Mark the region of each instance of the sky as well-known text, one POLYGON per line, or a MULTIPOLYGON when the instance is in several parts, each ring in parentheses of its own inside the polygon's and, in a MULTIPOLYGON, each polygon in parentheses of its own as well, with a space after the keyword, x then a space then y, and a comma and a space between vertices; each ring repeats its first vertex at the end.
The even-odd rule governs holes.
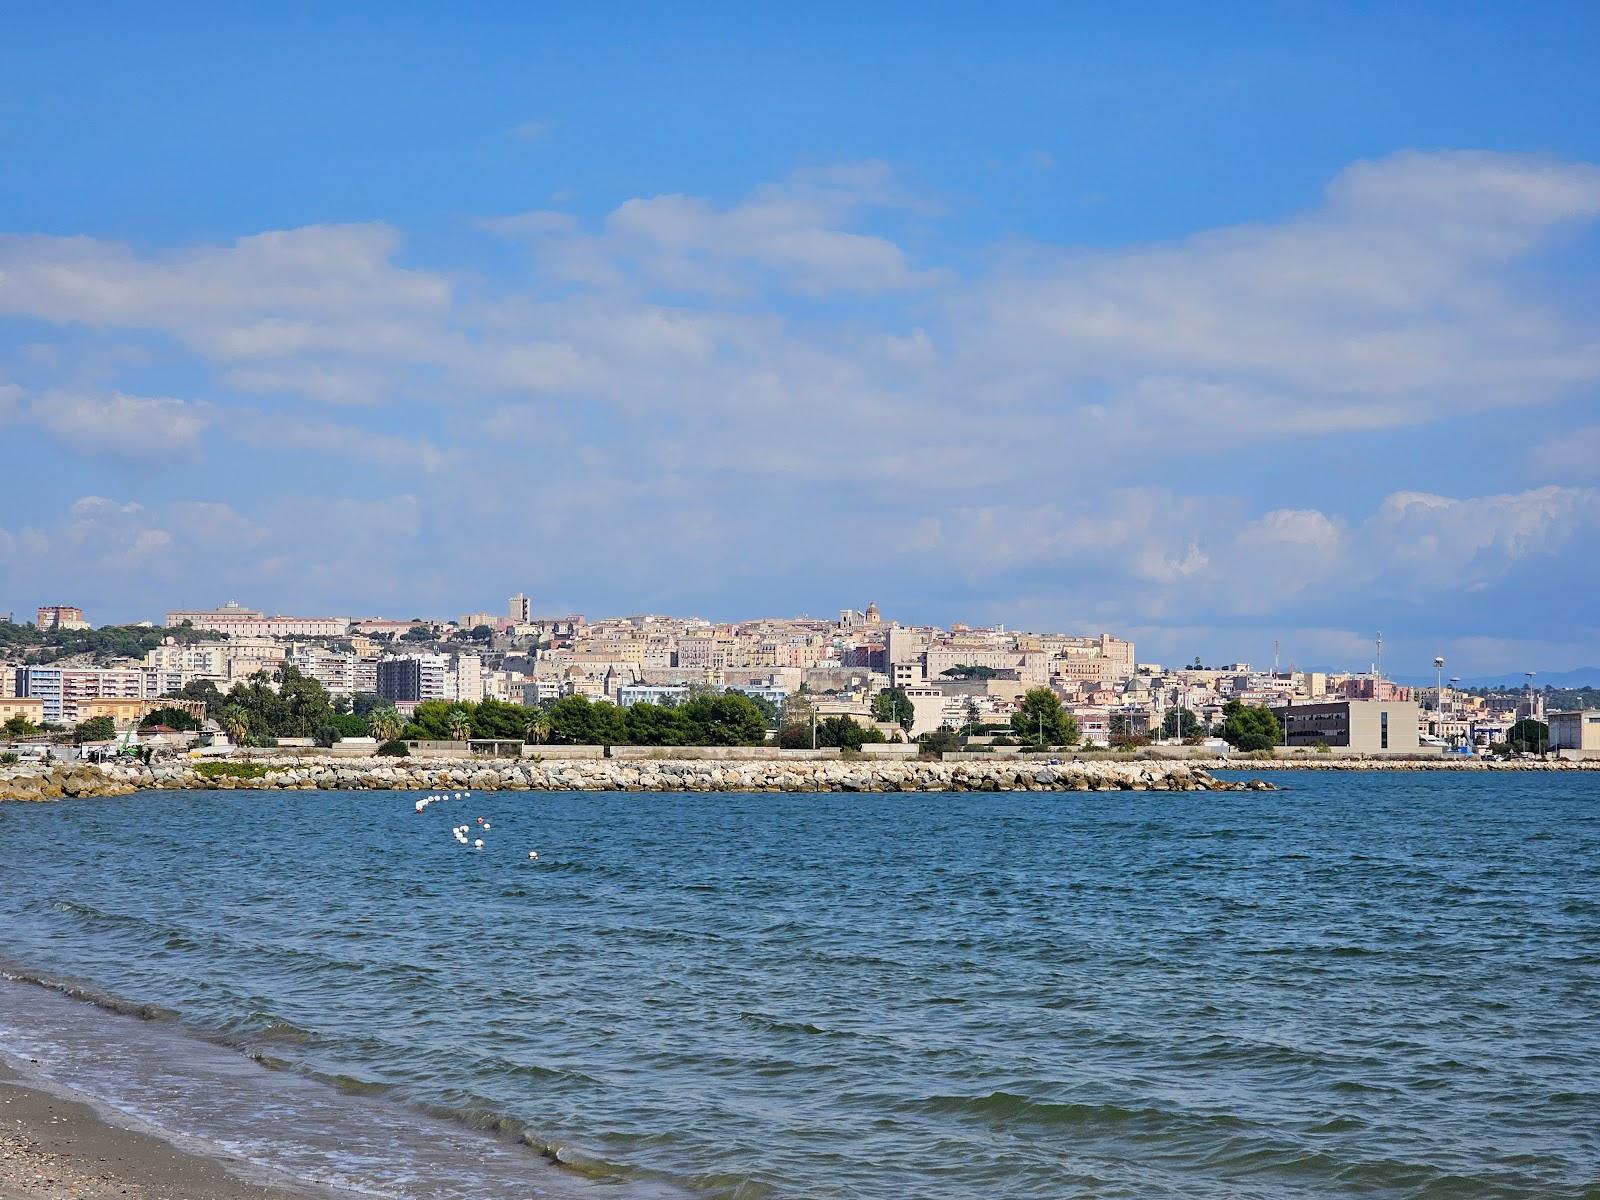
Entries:
POLYGON ((1044 5, 281 5, 3 6, 0 45, 0 611, 77 603, 98 624, 235 600, 276 613, 412 616, 497 611, 520 590, 545 614, 828 615, 875 600, 890 619, 1131 636, 1142 661, 1240 661, 1365 670, 1381 629, 1390 673, 1475 675, 1600 665, 1600 9, 1595 4, 1044 5))

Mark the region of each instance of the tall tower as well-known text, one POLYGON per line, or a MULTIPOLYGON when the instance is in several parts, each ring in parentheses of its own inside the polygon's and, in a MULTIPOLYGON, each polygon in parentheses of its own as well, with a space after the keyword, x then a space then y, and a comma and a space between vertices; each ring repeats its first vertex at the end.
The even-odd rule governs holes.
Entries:
POLYGON ((508 604, 508 617, 513 624, 526 624, 531 622, 531 602, 525 594, 520 592, 510 597, 508 604))

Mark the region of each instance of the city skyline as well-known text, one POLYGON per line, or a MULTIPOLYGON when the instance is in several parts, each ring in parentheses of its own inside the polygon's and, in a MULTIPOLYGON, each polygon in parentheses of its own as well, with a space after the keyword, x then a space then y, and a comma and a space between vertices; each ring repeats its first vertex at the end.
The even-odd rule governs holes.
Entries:
POLYGON ((1374 634, 1419 677, 1437 653, 1463 678, 1600 664, 1600 378, 1596 221, 1600 214, 1600 102, 1587 82, 1600 19, 1579 4, 1474 16, 1331 12, 1291 26, 1254 7, 1172 28, 1135 14, 1075 25, 1043 6, 922 24, 894 5, 869 14, 544 16, 488 5, 479 24, 402 7, 382 21, 356 13, 241 33, 228 15, 19 15, 0 59, 0 145, 17 185, 0 192, 0 583, 4 608, 78 604, 99 625, 233 597, 273 611, 453 615, 525 589, 542 611, 827 615, 871 599, 904 623, 1115 632, 1156 661, 1270 659, 1354 669, 1371 662, 1374 634))

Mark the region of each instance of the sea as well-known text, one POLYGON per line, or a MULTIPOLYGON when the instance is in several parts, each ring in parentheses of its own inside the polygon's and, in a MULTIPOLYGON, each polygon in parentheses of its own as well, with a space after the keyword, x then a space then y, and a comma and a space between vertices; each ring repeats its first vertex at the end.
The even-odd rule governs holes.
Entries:
POLYGON ((359 1195, 427 1198, 586 1197, 1253 1198, 1600 1199, 1600 773, 1383 772, 1271 772, 1277 792, 889 794, 475 793, 414 811, 418 793, 147 792, 125 798, 0 805, 0 1055, 180 1144, 359 1195))

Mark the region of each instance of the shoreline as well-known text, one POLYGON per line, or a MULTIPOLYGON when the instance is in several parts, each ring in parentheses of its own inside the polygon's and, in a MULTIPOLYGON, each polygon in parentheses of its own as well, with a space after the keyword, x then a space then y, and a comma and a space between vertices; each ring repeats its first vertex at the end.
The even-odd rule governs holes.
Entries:
MULTIPOLYGON (((456 1195, 476 1197, 532 1196, 575 1199, 595 1194, 591 1159, 560 1142, 539 1141, 530 1130, 471 1120, 346 1086, 350 1080, 276 1061, 251 1039, 219 1039, 170 1011, 115 995, 85 981, 0 961, 0 1200, 358 1200, 363 1196, 456 1195)), ((610 1194, 664 1200, 685 1194, 643 1174, 610 1194)))
POLYGON ((87 1096, 28 1075, 5 1054, 0 1054, 0 1200, 106 1200, 129 1197, 145 1200, 326 1200, 351 1194, 293 1182, 262 1182, 263 1170, 218 1150, 213 1155, 192 1151, 119 1119, 87 1096))
POLYGON ((1148 755, 1124 758, 961 754, 940 759, 865 757, 855 758, 735 754, 716 758, 705 753, 602 756, 602 747, 581 747, 518 759, 423 756, 387 758, 281 752, 207 760, 185 759, 146 766, 120 763, 20 763, 0 767, 0 802, 119 796, 147 790, 249 790, 623 792, 885 792, 930 793, 974 791, 1164 791, 1169 792, 1273 790, 1269 780, 1230 778, 1239 774, 1305 771, 1406 771, 1480 773, 1596 772, 1600 760, 1514 760, 1386 757, 1372 758, 1297 754, 1276 758, 1148 755))
POLYGON ((1123 762, 1027 760, 1005 755, 983 760, 786 760, 778 758, 587 758, 510 760, 413 758, 363 759, 279 755, 213 765, 188 761, 144 766, 84 763, 67 766, 16 765, 0 769, 0 800, 46 801, 64 798, 118 796, 146 790, 243 790, 629 792, 758 792, 1163 791, 1173 792, 1271 790, 1271 783, 1217 778, 1207 767, 1184 761, 1151 760, 1123 762))

